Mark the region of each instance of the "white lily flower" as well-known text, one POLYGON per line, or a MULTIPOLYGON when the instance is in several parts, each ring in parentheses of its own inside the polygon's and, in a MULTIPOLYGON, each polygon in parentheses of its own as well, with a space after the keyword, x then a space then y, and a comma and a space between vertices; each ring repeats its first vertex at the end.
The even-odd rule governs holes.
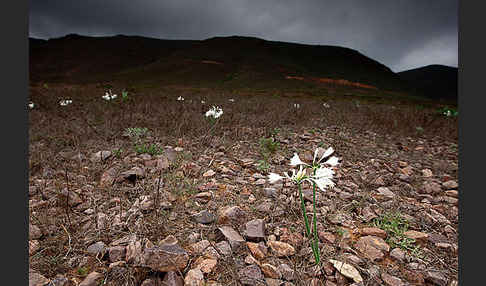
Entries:
POLYGON ((234 102, 235 100, 231 98, 229 100, 230 102, 234 102))
POLYGON ((323 103, 323 106, 326 108, 330 108, 330 105, 327 103, 323 103))
POLYGON ((294 155, 291 159, 290 165, 292 166, 305 165, 310 166, 302 161, 301 160, 297 153, 294 153, 294 155))
POLYGON ((326 162, 323 163, 331 166, 335 166, 339 164, 338 163, 339 158, 334 156, 330 157, 326 162))
POLYGON ((180 96, 176 99, 179 101, 184 101, 184 98, 181 96, 180 96))
POLYGON ((296 103, 295 104, 294 102, 293 107, 298 109, 299 107, 300 109, 300 104, 296 103))
POLYGON ((33 109, 34 107, 34 103, 31 101, 28 105, 30 109, 33 109))
POLYGON ((201 100, 201 104, 205 104, 206 102, 203 100, 201 100))
POLYGON ((72 100, 68 99, 64 100, 59 101, 59 104, 62 106, 66 106, 72 103, 72 100))
POLYGON ((222 108, 214 106, 212 106, 205 114, 206 118, 207 117, 219 118, 223 113, 223 112, 222 108))
POLYGON ((272 184, 280 180, 286 178, 275 173, 270 173, 268 176, 269 183, 273 183, 272 184))

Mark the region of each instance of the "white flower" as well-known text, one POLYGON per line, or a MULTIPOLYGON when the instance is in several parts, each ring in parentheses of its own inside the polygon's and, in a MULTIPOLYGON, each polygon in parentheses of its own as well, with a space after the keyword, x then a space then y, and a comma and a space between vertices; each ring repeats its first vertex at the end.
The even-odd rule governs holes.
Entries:
POLYGON ((323 103, 323 106, 326 108, 330 108, 330 105, 327 103, 323 103))
POLYGON ((115 99, 117 96, 117 94, 111 94, 111 90, 110 93, 106 92, 105 91, 105 95, 101 97, 104 99, 108 101, 115 99))
POLYGON ((68 99, 64 100, 59 101, 59 104, 62 106, 66 106, 72 103, 72 100, 68 99))
POLYGON ((219 118, 223 113, 223 112, 222 108, 214 106, 212 106, 205 114, 206 118, 207 117, 219 118))
POLYGON ((231 98, 229 100, 230 102, 234 102, 235 100, 231 98))
POLYGON ((176 99, 179 101, 184 101, 184 98, 181 96, 180 96, 176 99))
POLYGON ((30 109, 33 109, 34 108, 34 104, 31 100, 30 103, 28 105, 30 109))
POLYGON ((305 165, 310 166, 302 161, 301 160, 297 153, 294 153, 294 155, 291 159, 290 165, 292 166, 305 165))
POLYGON ((298 103, 294 103, 293 106, 295 108, 300 108, 300 104, 298 103))
POLYGON ((272 184, 280 180, 286 178, 275 173, 271 173, 268 175, 269 181, 269 183, 273 183, 272 184))
POLYGON ((205 104, 206 102, 203 100, 201 100, 201 104, 205 104))

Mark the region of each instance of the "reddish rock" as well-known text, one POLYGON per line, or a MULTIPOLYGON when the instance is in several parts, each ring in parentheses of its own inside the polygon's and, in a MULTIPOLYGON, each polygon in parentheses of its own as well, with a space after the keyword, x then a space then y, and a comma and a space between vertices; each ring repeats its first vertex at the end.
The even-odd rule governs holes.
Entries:
POLYGON ((382 260, 385 254, 383 253, 389 251, 389 247, 383 239, 379 237, 371 236, 362 237, 356 242, 355 247, 363 256, 369 259, 374 262, 374 261, 378 261, 382 260))
POLYGON ((359 233, 362 235, 368 235, 380 237, 384 239, 387 237, 387 233, 383 230, 379 228, 373 227, 365 227, 367 228, 363 228, 359 229, 359 233))
POLYGON ((268 244, 275 256, 280 257, 290 256, 295 254, 295 250, 294 247, 287 243, 279 241, 269 241, 268 244))

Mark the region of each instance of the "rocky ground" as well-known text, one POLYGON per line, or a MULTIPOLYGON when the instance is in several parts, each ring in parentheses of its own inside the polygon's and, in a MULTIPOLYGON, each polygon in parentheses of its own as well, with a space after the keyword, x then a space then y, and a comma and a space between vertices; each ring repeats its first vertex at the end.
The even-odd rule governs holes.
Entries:
MULTIPOLYGON (((316 97, 281 93, 264 94, 167 87, 152 89, 129 89, 128 100, 105 101, 101 96, 105 94, 105 85, 69 85, 52 83, 32 85, 29 136, 29 285, 145 285, 458 285, 458 165, 457 118, 445 118, 416 103, 406 104, 392 101, 368 103, 364 100, 316 97), (285 181, 270 184, 267 177, 270 172, 281 174, 290 170, 290 158, 297 152, 304 161, 311 162, 315 148, 333 147, 341 163, 335 167, 335 187, 317 194, 317 230, 322 263, 317 267, 305 231, 297 186, 285 181), (211 105, 221 106, 225 113, 212 126, 204 115, 211 105), (58 101, 67 97, 73 100, 70 105, 60 107, 58 101), (139 133, 126 131, 137 126, 139 133)), ((312 188, 305 184, 303 191, 308 214, 312 216, 312 188)), ((121 90, 115 83, 111 88, 121 90)))
MULTIPOLYGON (((87 154, 81 150, 59 152, 53 160, 65 162, 66 169, 45 169, 29 178, 29 285, 328 285, 458 285, 458 212, 457 143, 442 140, 406 137, 399 140, 371 132, 359 132, 331 126, 310 132, 311 128, 282 130, 273 136, 280 147, 270 154, 268 164, 262 168, 261 146, 257 142, 234 140, 229 143, 214 137, 205 151, 195 142, 180 140, 173 146, 164 146, 160 155, 128 153, 121 156, 110 149, 87 154), (340 163, 335 169, 335 188, 318 193, 317 214, 322 265, 316 268, 311 249, 305 238, 297 188, 289 182, 270 184, 266 177, 269 172, 282 173, 289 170, 289 159, 295 151, 305 160, 312 161, 314 148, 335 148, 340 163), (91 175, 89 169, 100 169, 99 175, 91 175)), ((312 210, 312 190, 306 185, 304 191, 309 215, 312 210)))

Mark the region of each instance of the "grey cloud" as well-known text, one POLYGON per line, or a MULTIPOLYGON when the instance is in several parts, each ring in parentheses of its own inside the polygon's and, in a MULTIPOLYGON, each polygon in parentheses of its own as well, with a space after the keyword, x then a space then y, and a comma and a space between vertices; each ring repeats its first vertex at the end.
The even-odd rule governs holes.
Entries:
POLYGON ((227 0, 154 1, 146 0, 131 1, 125 0, 110 1, 106 0, 67 1, 63 0, 47 1, 30 1, 30 36, 42 38, 58 37, 71 33, 96 36, 122 34, 144 36, 169 39, 204 39, 216 36, 238 35, 259 37, 269 40, 288 41, 308 44, 335 45, 352 48, 388 66, 395 72, 418 65, 436 64, 457 65, 457 53, 458 29, 457 25, 458 1, 388 0, 295 1, 285 0, 255 1, 227 0))

